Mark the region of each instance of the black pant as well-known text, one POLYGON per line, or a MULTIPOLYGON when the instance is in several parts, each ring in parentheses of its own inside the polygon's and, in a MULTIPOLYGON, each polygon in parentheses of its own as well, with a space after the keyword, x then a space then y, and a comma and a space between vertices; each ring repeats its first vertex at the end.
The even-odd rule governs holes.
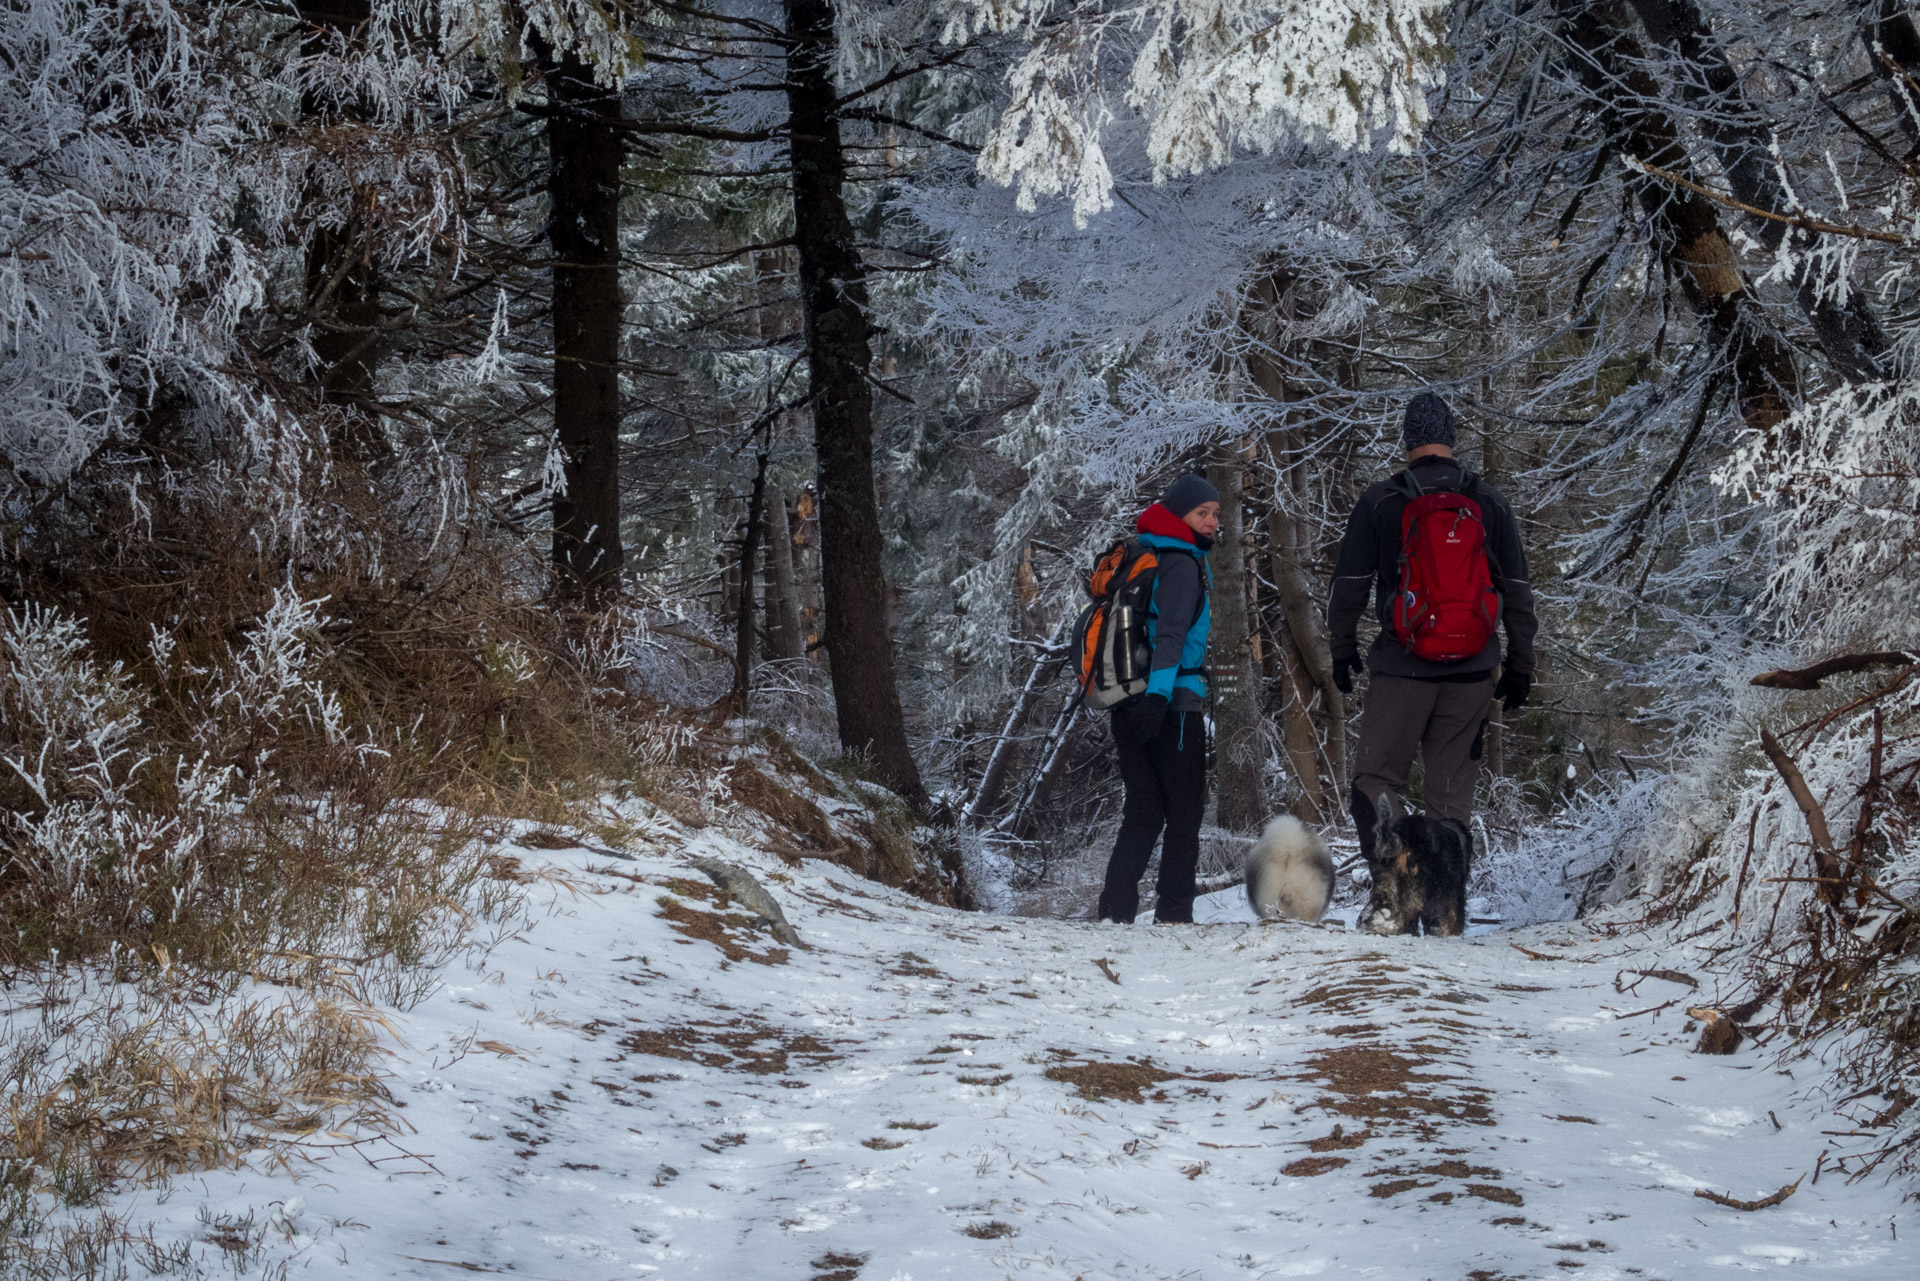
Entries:
POLYGON ((1191 923, 1199 845, 1198 837, 1205 797, 1206 731, 1201 712, 1168 713, 1157 737, 1144 744, 1135 740, 1126 711, 1115 712, 1112 725, 1125 792, 1123 819, 1106 872, 1099 903, 1099 918, 1132 923, 1139 908, 1138 883, 1164 830, 1155 915, 1158 922, 1191 923))

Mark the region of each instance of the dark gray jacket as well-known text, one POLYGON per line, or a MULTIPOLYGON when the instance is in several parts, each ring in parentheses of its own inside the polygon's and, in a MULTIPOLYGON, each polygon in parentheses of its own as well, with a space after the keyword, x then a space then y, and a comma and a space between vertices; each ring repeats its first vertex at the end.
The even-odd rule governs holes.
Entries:
MULTIPOLYGON (((1392 634, 1392 604, 1399 587, 1400 524, 1409 498, 1392 481, 1369 486, 1355 507, 1342 540, 1327 613, 1333 659, 1357 656, 1357 626, 1371 594, 1380 631, 1367 655, 1367 670, 1378 674, 1421 678, 1445 678, 1490 671, 1503 660, 1497 633, 1478 656, 1454 664, 1421 659, 1405 649, 1392 634)), ((1501 616, 1507 636, 1506 666, 1511 670, 1531 674, 1535 666, 1534 641, 1537 625, 1526 560, 1512 508, 1498 492, 1480 480, 1473 498, 1482 506, 1493 581, 1502 596, 1501 616)), ((1414 462, 1409 468, 1422 491, 1463 489, 1465 472, 1454 459, 1430 455, 1414 462)))

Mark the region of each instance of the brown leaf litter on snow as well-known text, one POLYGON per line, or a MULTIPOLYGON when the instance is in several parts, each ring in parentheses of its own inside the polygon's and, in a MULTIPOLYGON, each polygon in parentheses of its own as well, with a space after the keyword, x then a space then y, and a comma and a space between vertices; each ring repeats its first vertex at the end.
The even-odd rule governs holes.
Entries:
POLYGON ((697 1062, 706 1066, 754 1075, 784 1075, 798 1067, 814 1069, 845 1057, 832 1044, 812 1034, 779 1028, 750 1018, 737 1018, 727 1023, 702 1022, 630 1032, 616 1043, 623 1049, 652 1056, 697 1062))
POLYGON ((1343 1125, 1336 1124, 1330 1134, 1305 1142, 1309 1150, 1317 1153, 1358 1148, 1374 1135, 1371 1130, 1365 1130, 1352 1134, 1345 1133, 1343 1125))
POLYGON ((1428 1138, 1435 1119, 1483 1125, 1493 1124, 1489 1092, 1471 1085, 1458 1085, 1458 1078, 1420 1071, 1436 1060, 1405 1053, 1381 1043, 1329 1048, 1309 1057, 1299 1079, 1323 1080, 1330 1091, 1316 1102, 1330 1111, 1374 1124, 1385 1122, 1413 1123, 1428 1138), (1457 1085, 1449 1094, 1439 1092, 1445 1085, 1457 1085))
POLYGON ((727 962, 750 961, 764 965, 786 964, 791 956, 786 948, 771 946, 759 951, 744 944, 743 939, 758 943, 765 937, 756 927, 753 917, 744 913, 707 911, 688 905, 683 899, 663 894, 657 900, 661 916, 669 922, 671 928, 689 942, 704 941, 719 947, 727 962))
POLYGON ((1086 1061, 1076 1064, 1063 1064, 1048 1068, 1044 1074, 1047 1079, 1074 1086, 1080 1098, 1090 1101, 1113 1100, 1140 1104, 1148 1100, 1145 1091, 1154 1090, 1154 1101, 1165 1101, 1166 1095, 1155 1088, 1167 1081, 1183 1079, 1183 1075, 1154 1066, 1150 1058, 1131 1062, 1086 1061))

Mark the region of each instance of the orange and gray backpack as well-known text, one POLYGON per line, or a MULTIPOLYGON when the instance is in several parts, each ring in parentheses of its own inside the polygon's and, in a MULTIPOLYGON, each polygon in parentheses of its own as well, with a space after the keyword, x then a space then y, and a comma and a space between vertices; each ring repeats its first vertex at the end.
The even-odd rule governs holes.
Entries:
POLYGON ((1117 540, 1098 558, 1086 584, 1091 601, 1083 610, 1075 626, 1073 655, 1085 705, 1098 711, 1131 703, 1146 692, 1152 653, 1148 625, 1161 554, 1136 538, 1117 540))

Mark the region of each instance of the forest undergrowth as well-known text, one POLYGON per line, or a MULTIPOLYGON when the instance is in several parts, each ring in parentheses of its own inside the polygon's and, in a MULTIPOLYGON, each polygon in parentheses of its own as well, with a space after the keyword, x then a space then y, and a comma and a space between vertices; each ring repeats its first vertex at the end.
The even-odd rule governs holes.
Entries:
MULTIPOLYGON (((330 576, 292 571, 267 527, 254 526, 181 564, 165 538, 85 539, 46 557, 30 603, 0 611, 0 852, 0 996, 9 1008, 0 1045, 0 1270, 19 1276, 199 1275, 194 1257, 169 1255, 105 1206, 113 1190, 241 1163, 299 1166, 405 1130, 381 1066, 400 1014, 430 993, 450 966, 475 966, 530 919, 536 893, 570 891, 497 852, 501 839, 622 846, 636 834, 620 803, 641 800, 693 827, 750 813, 780 835, 770 843, 950 903, 957 886, 905 806, 865 779, 862 762, 816 750, 831 778, 765 723, 731 720, 705 625, 632 604, 590 616, 558 613, 537 595, 502 597, 500 582, 540 582, 506 539, 499 559, 372 556, 330 576), (777 780, 784 767, 860 804, 854 839, 842 841, 819 806, 777 780)), ((819 715, 819 690, 769 684, 766 701, 804 742, 819 715)), ((143 520, 219 518, 205 489, 148 501, 143 520)), ((238 1271, 269 1229, 265 1222, 221 1227, 238 1271)), ((385 528, 389 553, 433 546, 385 528)))

